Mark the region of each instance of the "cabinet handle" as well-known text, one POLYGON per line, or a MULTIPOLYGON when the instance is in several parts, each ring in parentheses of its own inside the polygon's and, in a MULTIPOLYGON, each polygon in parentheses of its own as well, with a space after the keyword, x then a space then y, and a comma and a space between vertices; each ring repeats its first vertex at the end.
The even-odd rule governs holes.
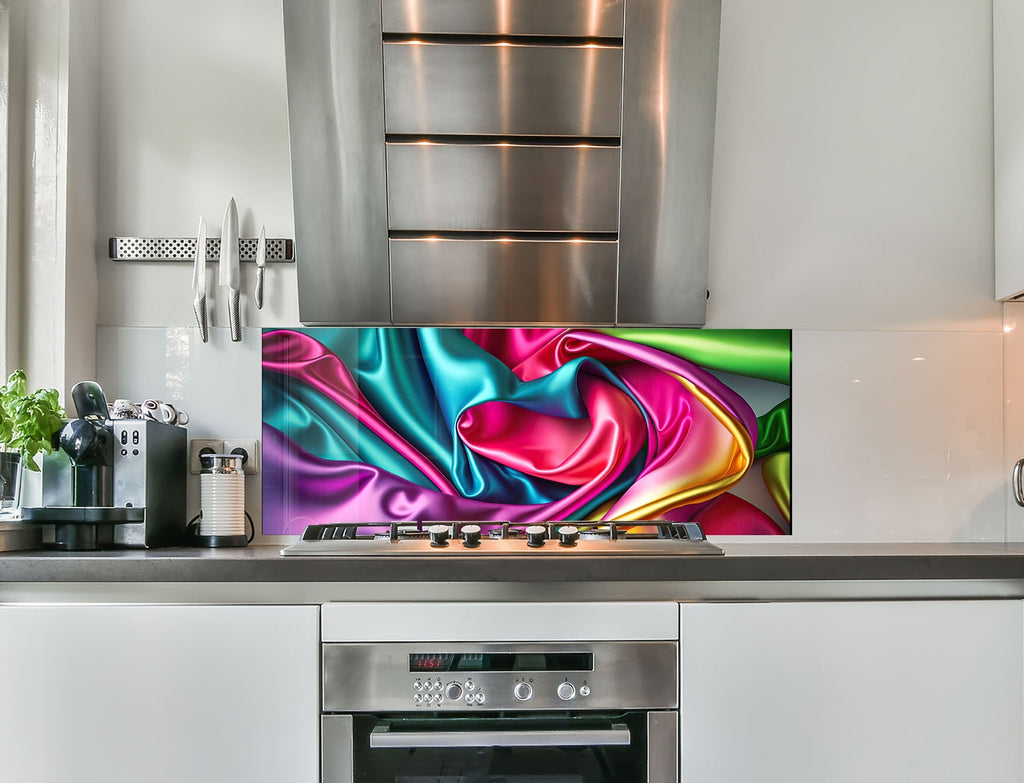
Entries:
POLYGON ((1012 489, 1015 500, 1018 506, 1024 507, 1024 484, 1022 484, 1022 478, 1024 478, 1024 458, 1017 461, 1013 469, 1012 480, 1012 489))
POLYGON ((370 748, 423 748, 428 747, 443 748, 466 747, 532 747, 628 745, 631 741, 630 731, 625 724, 613 724, 607 729, 588 729, 541 731, 523 730, 489 731, 406 731, 391 732, 388 724, 377 725, 371 732, 369 742, 370 748))

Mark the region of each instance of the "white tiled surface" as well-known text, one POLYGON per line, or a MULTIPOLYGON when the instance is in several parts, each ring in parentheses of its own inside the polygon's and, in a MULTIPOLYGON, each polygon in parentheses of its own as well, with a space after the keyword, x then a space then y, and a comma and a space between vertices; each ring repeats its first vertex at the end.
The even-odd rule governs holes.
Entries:
POLYGON ((1000 333, 809 332, 794 332, 793 539, 803 541, 1003 541, 1005 476, 1002 454, 1002 341, 1000 333))

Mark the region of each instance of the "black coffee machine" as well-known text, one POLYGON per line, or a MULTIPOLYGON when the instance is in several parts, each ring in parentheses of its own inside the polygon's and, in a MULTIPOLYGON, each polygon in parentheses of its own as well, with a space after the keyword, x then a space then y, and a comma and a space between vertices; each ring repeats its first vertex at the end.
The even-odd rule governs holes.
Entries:
POLYGON ((43 460, 42 507, 22 509, 24 520, 52 525, 52 530, 44 528, 44 541, 66 550, 88 550, 114 546, 147 547, 181 544, 186 521, 187 432, 181 427, 143 419, 110 419, 106 399, 100 386, 91 380, 75 384, 71 394, 78 418, 69 420, 59 434, 59 449, 43 460))

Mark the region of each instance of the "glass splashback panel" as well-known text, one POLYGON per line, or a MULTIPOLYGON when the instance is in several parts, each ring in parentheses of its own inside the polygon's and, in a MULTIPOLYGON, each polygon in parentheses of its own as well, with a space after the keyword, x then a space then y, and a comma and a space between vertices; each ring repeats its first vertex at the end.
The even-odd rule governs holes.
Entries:
POLYGON ((653 328, 341 328, 264 329, 263 336, 263 534, 298 534, 311 523, 455 520, 533 522, 556 520, 697 520, 709 535, 790 533, 791 397, 791 333, 787 330, 705 330, 653 328))

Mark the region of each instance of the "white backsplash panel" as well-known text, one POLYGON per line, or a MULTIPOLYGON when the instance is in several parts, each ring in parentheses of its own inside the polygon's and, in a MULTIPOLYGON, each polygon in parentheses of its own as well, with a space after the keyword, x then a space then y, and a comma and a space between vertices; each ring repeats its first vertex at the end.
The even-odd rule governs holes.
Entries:
MULTIPOLYGON (((228 327, 210 328, 208 344, 201 342, 196 327, 98 327, 97 332, 97 379, 111 403, 118 397, 135 401, 151 398, 168 402, 189 414, 188 438, 260 438, 261 412, 260 389, 261 334, 259 328, 244 328, 241 342, 231 342, 228 327)), ((246 476, 246 507, 259 532, 261 513, 261 475, 246 476)), ((187 506, 190 517, 199 513, 199 476, 189 476, 187 506)))
MULTIPOLYGON (((1009 540, 1024 540, 1024 512, 1007 499, 1008 470, 1024 450, 1012 451, 1013 432, 1024 438, 1024 406, 1007 391, 1007 449, 1003 448, 1003 333, 793 331, 793 533, 788 542, 1003 541, 1009 516, 1009 540)), ((244 328, 242 343, 230 343, 227 328, 212 328, 210 343, 200 343, 195 328, 102 327, 97 330, 98 378, 110 399, 159 397, 190 413, 189 437, 261 437, 261 330, 244 328)), ((1007 379, 1017 378, 1016 388, 1024 389, 1024 341, 1015 329, 1016 321, 1008 316, 1006 333, 1007 379)), ((261 529, 261 475, 246 480, 246 507, 261 529)), ((189 513, 198 513, 198 482, 193 475, 189 483, 189 513)), ((1011 317, 1024 315, 1024 305, 1006 306, 1011 317)))
POLYGON ((1003 307, 1003 338, 1005 438, 1002 468, 1006 480, 1004 496, 1006 511, 1006 540, 1016 542, 1024 541, 1024 508, 1018 506, 1009 490, 1011 473, 1015 463, 1024 457, 1024 302, 1006 302, 1003 307))
POLYGON ((1006 483, 1002 452, 1002 339, 999 333, 793 331, 793 397, 794 401, 793 514, 800 522, 794 537, 806 541, 876 542, 903 541, 1002 541, 1004 536, 1004 495, 1006 483))

